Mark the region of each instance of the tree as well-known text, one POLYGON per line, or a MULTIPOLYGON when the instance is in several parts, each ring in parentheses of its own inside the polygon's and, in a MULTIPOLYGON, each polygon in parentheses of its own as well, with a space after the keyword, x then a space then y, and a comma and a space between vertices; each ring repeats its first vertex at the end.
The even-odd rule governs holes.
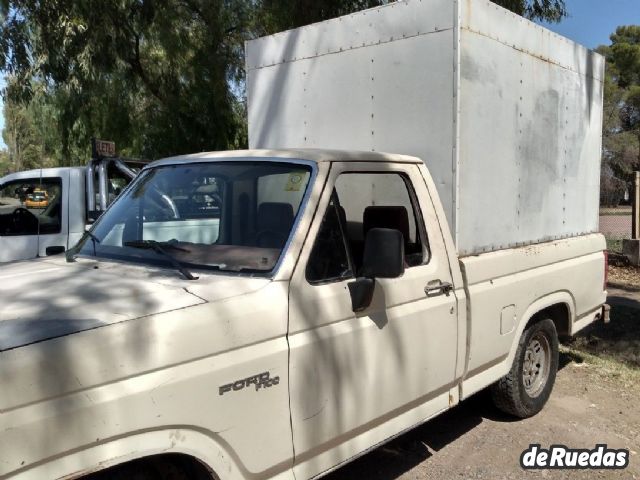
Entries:
MULTIPOLYGON (((196 151, 244 147, 247 141, 244 95, 244 40, 383 4, 388 0, 132 0, 96 2, 81 0, 0 0, 0 68, 11 75, 13 87, 6 92, 6 98, 18 106, 41 137, 32 139, 45 156, 62 165, 84 163, 89 154, 90 137, 97 136, 115 141, 121 154, 150 158, 196 151)), ((564 0, 495 0, 500 4, 528 17, 557 21, 565 15, 564 0)), ((10 150, 12 155, 21 163, 24 150, 10 150)))
POLYGON ((615 33, 610 36, 612 44, 608 52, 608 60, 615 69, 613 74, 618 85, 622 88, 628 88, 636 85, 640 85, 640 26, 636 25, 630 26, 621 26, 617 28, 615 33))
MULTIPOLYGON (((26 103, 15 100, 12 96, 8 94, 3 113, 5 122, 5 127, 2 133, 4 141, 7 147, 8 162, 11 170, 16 171, 51 166, 56 164, 52 151, 56 143, 54 128, 54 119, 50 118, 50 108, 40 93, 36 92, 31 102, 26 103)), ((11 91, 15 83, 15 79, 9 78, 7 89, 11 91)))
POLYGON ((624 176, 630 175, 631 171, 640 169, 640 26, 620 26, 611 37, 612 45, 608 47, 600 47, 599 51, 607 58, 607 73, 605 83, 605 112, 603 136, 605 140, 605 152, 612 160, 613 168, 624 176))
POLYGON ((326 0, 322 1, 314 0, 263 0, 258 5, 258 15, 259 21, 255 24, 257 36, 270 34, 289 29, 298 27, 352 13, 357 11, 382 5, 390 2, 383 0, 326 0))
POLYGON ((38 164, 37 153, 34 147, 36 142, 34 129, 33 129, 25 107, 9 101, 4 104, 4 116, 6 125, 3 134, 4 143, 8 146, 9 160, 14 171, 33 168, 38 164))
POLYGON ((8 151, 6 149, 2 149, 1 151, 0 149, 0 177, 1 177, 7 174, 11 171, 11 165, 10 163, 8 151))
POLYGON ((491 0, 494 2, 520 15, 532 20, 541 20, 555 23, 559 22, 568 15, 565 3, 565 0, 491 0))
POLYGON ((240 0, 193 0, 101 2, 99 6, 80 0, 64 0, 57 2, 29 0, 12 3, 4 18, 0 44, 2 53, 0 66, 9 70, 16 79, 15 98, 31 101, 36 83, 45 84, 49 101, 57 107, 62 157, 70 157, 76 148, 88 151, 89 139, 93 134, 113 138, 134 153, 153 157, 206 149, 231 147, 235 146, 238 121, 229 85, 241 72, 242 45, 248 21, 248 3, 240 0))
POLYGON ((620 199, 621 183, 628 189, 631 185, 634 171, 640 169, 640 26, 620 26, 611 37, 611 46, 602 46, 597 49, 608 60, 604 84, 603 139, 603 168, 601 178, 602 201, 614 198, 620 199))

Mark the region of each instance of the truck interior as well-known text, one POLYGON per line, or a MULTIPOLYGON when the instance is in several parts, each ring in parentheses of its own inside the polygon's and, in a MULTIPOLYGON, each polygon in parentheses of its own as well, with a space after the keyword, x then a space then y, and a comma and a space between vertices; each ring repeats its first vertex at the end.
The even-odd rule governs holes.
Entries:
MULTIPOLYGON (((151 250, 132 252, 131 244, 143 242, 157 242, 171 249, 174 256, 185 264, 210 267, 222 270, 267 272, 273 269, 289 237, 309 182, 311 171, 308 166, 271 162, 227 161, 158 167, 145 172, 131 189, 127 190, 96 224, 93 233, 101 240, 95 254, 120 257, 126 256, 141 261, 159 261, 151 250)), ((92 254, 94 245, 86 246, 80 252, 92 254)))
POLYGON ((367 233, 374 228, 384 228, 397 230, 402 233, 404 244, 405 269, 428 262, 428 252, 425 231, 414 204, 413 191, 408 179, 398 173, 351 173, 339 177, 313 248, 310 261, 307 266, 306 277, 312 283, 354 276, 353 271, 359 277, 362 271, 364 244, 367 233), (359 186, 357 197, 352 194, 354 184, 359 186))
POLYGON ((17 180, 0 186, 0 236, 14 236, 59 233, 61 229, 62 203, 62 181, 58 178, 44 178, 40 179, 17 180), (41 200, 46 198, 46 202, 41 200))

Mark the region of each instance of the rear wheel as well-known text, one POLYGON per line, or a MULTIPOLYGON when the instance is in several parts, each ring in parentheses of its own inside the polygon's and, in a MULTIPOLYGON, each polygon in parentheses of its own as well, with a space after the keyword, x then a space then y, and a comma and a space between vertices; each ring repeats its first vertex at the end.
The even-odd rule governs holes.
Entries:
POLYGON ((112 467, 89 475, 83 478, 83 480, 212 480, 211 474, 201 464, 184 455, 172 454, 155 456, 132 461, 128 463, 112 467))
POLYGON ((555 380, 558 364, 558 337, 554 322, 547 318, 531 324, 524 331, 519 343, 511 370, 508 374, 491 387, 492 397, 495 404, 502 411, 521 418, 526 418, 534 415, 541 411, 550 396, 555 380))

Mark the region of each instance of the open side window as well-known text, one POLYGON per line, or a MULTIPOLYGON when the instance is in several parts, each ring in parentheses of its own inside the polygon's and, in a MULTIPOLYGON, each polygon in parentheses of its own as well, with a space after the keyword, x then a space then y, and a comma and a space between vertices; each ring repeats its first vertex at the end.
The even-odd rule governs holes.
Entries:
POLYGON ((334 191, 330 202, 326 210, 306 267, 306 277, 308 282, 312 284, 319 284, 342 280, 353 276, 353 271, 347 250, 344 234, 344 209, 340 206, 337 195, 334 191))
POLYGON ((0 186, 0 236, 35 236, 39 234, 56 234, 61 232, 62 220, 62 182, 60 178, 36 178, 12 181, 0 186))
POLYGON ((406 268, 422 265, 429 261, 428 243, 422 217, 418 208, 415 194, 408 178, 401 173, 395 172, 353 172, 340 175, 325 213, 306 268, 306 279, 313 284, 320 284, 350 278, 360 273, 366 235, 372 228, 387 228, 400 231, 403 236, 406 268))

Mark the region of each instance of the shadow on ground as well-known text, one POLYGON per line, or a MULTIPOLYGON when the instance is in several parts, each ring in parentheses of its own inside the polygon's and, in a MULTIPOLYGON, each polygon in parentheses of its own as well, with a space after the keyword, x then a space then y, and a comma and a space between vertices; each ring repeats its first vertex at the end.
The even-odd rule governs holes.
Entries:
MULTIPOLYGON (((344 480, 358 478, 366 478, 370 480, 389 480, 397 478, 415 467, 481 424, 485 419, 498 422, 516 422, 521 420, 501 412, 493 405, 489 390, 484 390, 462 402, 455 408, 404 434, 353 462, 344 466, 326 477, 327 480, 344 480)), ((573 362, 582 363, 582 358, 572 353, 560 352, 559 366, 560 370, 573 362)))
MULTIPOLYGON (((504 422, 513 422, 519 420, 502 413, 493 405, 489 391, 485 390, 462 402, 459 406, 404 434, 353 462, 342 467, 325 478, 332 480, 342 480, 357 478, 388 480, 396 479, 431 457, 439 451, 479 426, 485 420, 504 422)), ((623 363, 633 367, 640 367, 640 304, 639 297, 632 289, 627 292, 622 290, 609 296, 608 303, 612 306, 610 323, 597 322, 584 330, 575 338, 567 342, 571 349, 560 353, 559 370, 573 363, 583 363, 584 359, 579 352, 586 352, 623 363)))
POLYGON ((479 425, 486 418, 494 419, 500 418, 506 421, 514 421, 511 417, 502 414, 492 405, 490 396, 485 392, 480 392, 453 409, 414 429, 404 434, 357 460, 343 467, 326 477, 327 480, 342 480, 358 478, 393 480, 429 458, 435 453, 479 425))
POLYGON ((640 368, 640 302, 637 294, 629 294, 624 290, 609 296, 607 301, 611 306, 611 320, 608 325, 598 321, 586 328, 567 344, 574 350, 581 351, 604 358, 611 359, 631 367, 640 368))

